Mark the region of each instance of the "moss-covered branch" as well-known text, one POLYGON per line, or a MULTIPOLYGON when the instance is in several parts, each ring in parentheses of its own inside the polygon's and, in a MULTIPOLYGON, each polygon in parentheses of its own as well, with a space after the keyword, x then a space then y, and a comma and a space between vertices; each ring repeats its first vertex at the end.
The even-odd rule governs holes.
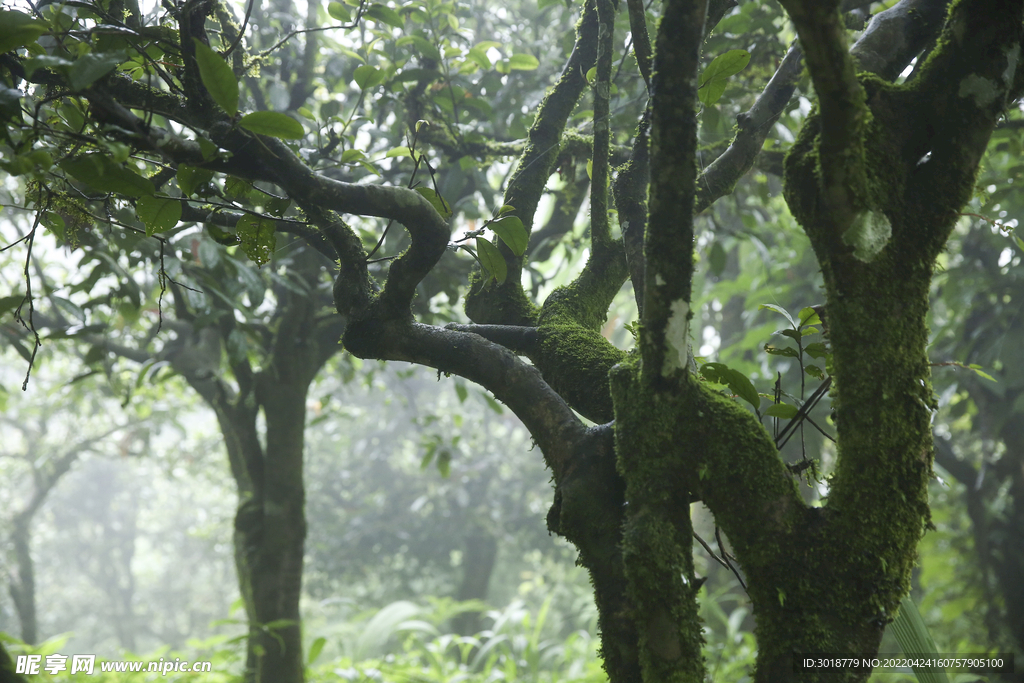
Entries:
POLYGON ((846 47, 846 30, 839 11, 837 1, 819 2, 815 0, 784 0, 783 4, 796 27, 818 99, 821 130, 816 145, 819 158, 818 167, 825 200, 829 206, 831 239, 835 242, 850 226, 865 204, 866 184, 863 151, 863 138, 868 117, 864 91, 856 77, 855 64, 846 47))
POLYGON ((696 148, 697 72, 705 17, 702 3, 676 0, 667 4, 658 34, 652 107, 650 211, 644 251, 646 260, 643 329, 641 341, 645 375, 681 372, 686 366, 693 266, 693 213, 696 175, 696 148))
POLYGON ((885 80, 894 81, 911 61, 935 38, 941 27, 951 0, 901 0, 892 7, 874 16, 865 31, 853 46, 850 51, 860 70, 876 74, 885 80))
POLYGON ((639 70, 647 86, 649 93, 651 86, 651 73, 653 57, 651 44, 646 22, 646 11, 642 0, 628 0, 627 4, 630 23, 630 29, 633 40, 635 54, 639 70))
MULTIPOLYGON (((587 85, 585 75, 596 60, 598 24, 595 0, 586 0, 577 29, 577 40, 573 51, 558 81, 538 107, 535 121, 529 132, 528 142, 505 194, 504 203, 513 207, 529 232, 532 228, 536 208, 559 155, 559 146, 566 122, 587 85)), ((488 286, 482 278, 475 281, 466 301, 466 312, 476 323, 535 325, 537 310, 527 298, 521 284, 522 262, 503 243, 498 246, 506 261, 508 276, 502 285, 488 286)))

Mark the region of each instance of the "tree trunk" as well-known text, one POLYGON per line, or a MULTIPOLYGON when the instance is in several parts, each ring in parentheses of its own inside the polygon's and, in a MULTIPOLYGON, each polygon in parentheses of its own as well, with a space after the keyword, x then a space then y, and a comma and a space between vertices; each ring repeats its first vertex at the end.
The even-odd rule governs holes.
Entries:
MULTIPOLYGON (((459 601, 476 600, 485 600, 488 592, 489 584, 498 552, 498 543, 493 533, 483 528, 478 527, 473 529, 466 537, 463 556, 463 577, 456 596, 459 601)), ((462 613, 453 619, 452 626, 455 632, 464 635, 472 635, 481 631, 481 613, 476 611, 462 613)))
POLYGON ((31 518, 20 514, 14 521, 11 537, 15 557, 16 573, 10 580, 9 591, 17 611, 21 628, 21 640, 28 644, 35 644, 38 639, 38 630, 35 591, 34 565, 31 555, 31 535, 29 525, 31 518))

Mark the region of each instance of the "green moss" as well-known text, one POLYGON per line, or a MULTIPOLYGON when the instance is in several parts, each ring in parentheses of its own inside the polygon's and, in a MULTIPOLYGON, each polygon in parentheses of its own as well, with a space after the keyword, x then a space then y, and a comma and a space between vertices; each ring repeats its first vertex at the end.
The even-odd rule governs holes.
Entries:
POLYGON ((478 324, 495 324, 525 326, 536 326, 539 308, 529 300, 520 284, 509 280, 500 286, 489 279, 485 280, 479 271, 475 271, 470 274, 470 290, 465 299, 465 312, 472 321, 478 324))

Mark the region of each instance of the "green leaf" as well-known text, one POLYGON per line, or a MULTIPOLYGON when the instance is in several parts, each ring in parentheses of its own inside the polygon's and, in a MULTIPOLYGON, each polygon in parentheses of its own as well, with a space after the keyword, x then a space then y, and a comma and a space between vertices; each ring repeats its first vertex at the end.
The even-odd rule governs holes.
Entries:
POLYGON ((501 216, 505 214, 510 212, 515 211, 515 207, 510 205, 502 205, 498 211, 498 215, 501 216))
POLYGON ((1024 240, 1023 240, 1019 237, 1015 236, 1014 238, 1019 248, 1024 252, 1024 240))
POLYGON ((356 68, 353 75, 353 79, 362 91, 380 84, 384 77, 384 73, 374 66, 365 64, 356 68))
POLYGON ((425 197, 432 205, 439 214, 446 220, 450 218, 453 213, 450 206, 437 192, 430 188, 422 187, 418 187, 414 190, 425 197))
POLYGON ((507 276, 507 266, 501 254, 495 245, 488 240, 478 237, 476 241, 478 257, 482 266, 487 274, 492 277, 500 284, 504 282, 507 276))
POLYGON ((45 23, 35 20, 30 16, 21 12, 10 10, 1 10, 0 15, 0 54, 6 53, 35 41, 49 29, 45 23))
POLYGON ((220 106, 232 117, 236 115, 238 111, 239 92, 237 79, 227 62, 207 45, 193 37, 197 62, 203 83, 216 103, 220 106))
POLYGON ((269 262, 276 248, 276 230, 274 221, 246 213, 238 222, 236 226, 236 232, 243 251, 259 267, 269 262))
POLYGON ((467 57, 478 65, 482 69, 485 71, 489 71, 492 67, 492 63, 486 53, 486 50, 477 46, 468 51, 467 57))
POLYGON ((20 123, 22 119, 21 99, 24 95, 17 89, 0 86, 0 122, 5 122, 14 119, 20 123))
POLYGON ((464 383, 460 382, 455 382, 455 390, 460 403, 464 403, 468 395, 468 391, 464 383))
POLYGON ((284 113, 269 111, 258 111, 243 116, 239 122, 240 126, 252 132, 282 139, 300 139, 304 136, 305 131, 301 123, 284 113))
POLYGON ((528 242, 529 236, 521 220, 515 216, 506 216, 492 223, 488 226, 517 256, 522 256, 525 252, 528 242))
POLYGON ((393 148, 386 153, 385 158, 390 158, 404 156, 411 156, 410 148, 403 146, 393 148))
POLYGON ((78 180, 101 192, 116 193, 132 197, 140 197, 154 194, 155 188, 152 182, 125 167, 115 163, 104 155, 96 153, 89 153, 63 161, 60 165, 63 170, 78 180))
MULTIPOLYGON (((318 657, 322 651, 326 643, 326 639, 323 637, 319 637, 314 640, 309 649, 307 657, 307 665, 312 664, 318 657)), ((330 3, 333 4, 340 4, 338 3, 330 3)))
POLYGON ((770 304, 760 304, 757 310, 767 309, 783 315, 791 325, 795 330, 798 326, 796 322, 786 310, 776 305, 770 304))
POLYGON ((230 197, 238 199, 244 199, 250 196, 254 191, 252 185, 244 179, 233 176, 228 176, 225 180, 224 192, 230 197))
POLYGON ((781 334, 788 337, 798 341, 802 338, 803 334, 802 330, 796 329, 787 329, 779 331, 781 334))
POLYGON ((977 375, 993 382, 997 382, 997 380, 989 374, 982 370, 982 366, 975 364, 971 364, 967 367, 977 374, 977 375))
POLYGON ((509 67, 512 70, 534 70, 538 68, 539 62, 537 58, 532 55, 524 53, 518 53, 511 56, 508 61, 509 67))
POLYGON ((804 350, 806 354, 815 359, 822 359, 826 357, 828 352, 824 343, 816 342, 806 346, 804 350))
POLYGON ((351 163, 356 162, 365 158, 365 154, 362 150, 356 149, 349 149, 344 151, 341 157, 341 163, 351 163))
POLYGON ((175 227, 180 220, 182 215, 181 201, 172 198, 147 195, 139 199, 136 205, 138 217, 145 223, 147 236, 166 231, 175 227))
POLYGON ((773 355, 796 358, 799 354, 796 350, 790 347, 778 347, 770 343, 765 343, 764 349, 768 354, 773 355))
POLYGON ((73 62, 56 55, 51 55, 43 54, 27 59, 24 63, 24 69, 27 77, 31 77, 39 68, 44 68, 65 71, 69 67, 73 65, 73 62))
MULTIPOLYGON (((938 656, 937 648, 912 598, 908 595, 901 600, 899 610, 895 619, 889 627, 900 646, 903 653, 909 656, 920 657, 926 659, 938 656)), ((948 678, 945 670, 935 671, 928 669, 915 669, 915 675, 920 683, 948 683, 948 678)))
POLYGON ((721 363, 706 363, 700 369, 700 374, 709 381, 727 385, 732 392, 758 409, 760 404, 760 398, 754 386, 744 374, 721 363))
POLYGON ((777 403, 769 406, 765 412, 765 415, 785 419, 791 419, 797 415, 798 409, 792 405, 784 403, 777 403))
POLYGON ((401 46, 409 44, 413 44, 420 53, 429 58, 438 61, 442 59, 441 54, 435 44, 422 36, 416 35, 407 35, 396 41, 396 46, 401 46))
POLYGON ((76 60, 68 70, 67 74, 69 83, 72 89, 78 91, 83 90, 99 79, 106 75, 120 64, 126 61, 126 56, 122 51, 113 53, 94 53, 85 55, 76 60))
POLYGON ((798 317, 801 322, 801 325, 816 325, 821 324, 821 320, 814 308, 810 307, 804 307, 800 312, 798 317))
POLYGON ((209 160, 217 157, 220 153, 220 149, 217 145, 203 137, 198 137, 196 141, 199 147, 204 160, 209 160))
POLYGON ((283 216, 284 214, 291 205, 292 200, 289 197, 271 198, 265 206, 265 212, 277 217, 283 216))
POLYGON ((588 83, 592 84, 596 80, 597 72, 597 68, 598 67, 594 66, 586 73, 585 77, 588 83))
POLYGON ((400 15, 394 10, 388 7, 378 4, 374 4, 364 12, 364 16, 375 20, 376 21, 385 23, 399 29, 404 28, 404 21, 400 15))
POLYGON ((715 241, 712 245, 709 254, 709 263, 712 273, 717 277, 721 275, 725 268, 727 263, 727 255, 724 248, 719 241, 715 241))
POLYGON ((745 68, 750 60, 750 53, 745 50, 730 50, 714 59, 702 73, 699 84, 698 97, 705 106, 710 106, 716 103, 722 96, 729 78, 745 68))
POLYGON ((441 476, 446 479, 449 478, 450 474, 451 452, 446 449, 442 449, 438 454, 437 459, 437 468, 441 476))
POLYGON ((210 170, 197 168, 186 164, 180 164, 176 172, 176 176, 179 188, 183 194, 189 196, 194 194, 196 189, 208 182, 212 179, 214 173, 210 170))
POLYGON ((826 378, 826 374, 822 369, 815 365, 808 365, 804 367, 804 371, 809 375, 816 378, 816 379, 823 380, 826 378))
POLYGON ((503 408, 501 404, 497 401, 487 392, 483 392, 482 396, 483 395, 488 406, 495 412, 500 415, 503 414, 503 408))
POLYGON ((352 19, 348 8, 339 2, 329 2, 327 10, 329 15, 333 18, 343 23, 347 23, 352 19))
POLYGON ((24 302, 27 300, 24 294, 18 294, 2 297, 0 297, 0 317, 15 309, 24 302))

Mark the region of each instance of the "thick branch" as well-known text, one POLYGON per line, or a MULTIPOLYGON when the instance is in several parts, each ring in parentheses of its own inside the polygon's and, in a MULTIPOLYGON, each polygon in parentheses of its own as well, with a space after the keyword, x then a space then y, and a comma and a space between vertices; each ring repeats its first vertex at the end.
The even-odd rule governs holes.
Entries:
POLYGON ((868 117, 864 91, 857 78, 853 59, 846 49, 846 30, 838 10, 838 1, 820 2, 816 0, 784 0, 783 4, 797 28, 806 61, 818 98, 821 128, 818 150, 820 158, 819 165, 825 200, 831 209, 831 232, 842 235, 862 208, 866 191, 862 151, 864 127, 868 117))
POLYGON ((765 140, 792 97, 802 70, 802 51, 795 46, 790 49, 768 84, 750 109, 737 117, 738 130, 735 137, 725 152, 706 168, 698 180, 695 213, 699 213, 709 207, 719 198, 732 192, 736 183, 753 165, 754 161, 762 151, 765 140))
POLYGON ((889 81, 895 80, 903 70, 934 38, 942 27, 950 0, 901 0, 896 5, 874 16, 867 28, 850 51, 860 70, 876 74, 889 81))
POLYGON ((697 109, 696 77, 705 18, 703 3, 669 2, 658 33, 652 107, 650 214, 644 251, 646 262, 643 329, 641 340, 645 376, 667 374, 686 367, 693 267, 693 214, 696 174, 697 125, 694 113, 697 109))
POLYGON ((513 352, 478 335, 399 320, 368 319, 351 323, 344 336, 345 347, 357 357, 412 362, 464 377, 481 385, 509 407, 523 422, 540 447, 556 479, 564 475, 576 443, 585 438, 587 430, 560 396, 549 387, 536 369, 518 358, 513 352))
MULTIPOLYGON (((536 208, 559 155, 559 145, 566 122, 587 84, 585 75, 596 59, 598 24, 595 0, 586 0, 578 26, 576 44, 559 80, 538 107, 535 121, 529 132, 529 143, 522 156, 504 197, 504 204, 513 206, 528 231, 532 229, 536 208)), ((488 288, 482 279, 477 280, 467 298, 466 309, 471 319, 479 323, 530 325, 535 323, 536 310, 526 297, 521 284, 522 259, 517 257, 502 243, 498 245, 506 261, 508 275, 503 285, 488 288)))

